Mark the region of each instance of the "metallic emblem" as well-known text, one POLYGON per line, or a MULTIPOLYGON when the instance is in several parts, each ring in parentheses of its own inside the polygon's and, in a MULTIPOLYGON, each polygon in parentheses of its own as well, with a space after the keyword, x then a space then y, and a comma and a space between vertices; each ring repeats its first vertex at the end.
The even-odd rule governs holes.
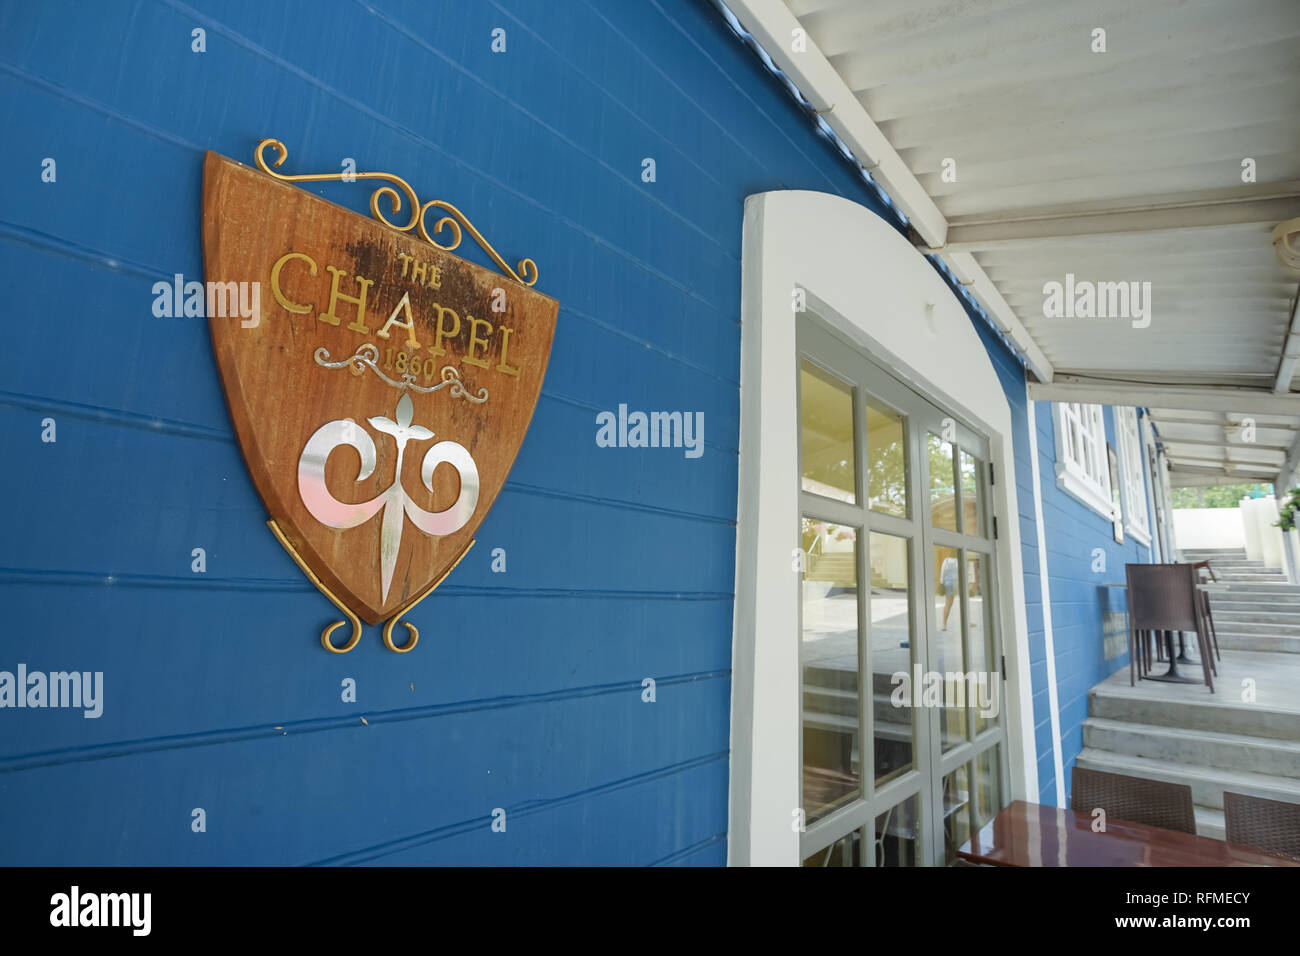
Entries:
POLYGON ((397 405, 396 422, 380 415, 367 420, 375 430, 393 437, 398 445, 394 482, 371 501, 353 504, 338 501, 328 490, 325 479, 326 462, 334 450, 347 444, 358 452, 362 464, 357 481, 367 480, 373 473, 377 462, 376 446, 370 435, 351 419, 334 420, 320 427, 305 444, 298 465, 298 488, 303 501, 311 515, 327 527, 342 531, 360 526, 382 511, 380 543, 382 597, 386 602, 400 549, 405 517, 428 536, 442 536, 454 533, 469 521, 478 502, 480 481, 477 467, 467 448, 454 441, 439 441, 426 451, 421 466, 421 481, 432 494, 434 472, 439 464, 448 463, 459 473, 460 491, 457 500, 446 510, 430 513, 414 503, 401 485, 402 463, 407 442, 432 439, 435 432, 413 423, 413 406, 409 395, 403 394, 397 405))
POLYGON ((324 369, 349 368, 354 375, 362 375, 367 367, 389 385, 403 389, 410 389, 420 393, 432 393, 449 386, 452 397, 460 397, 477 404, 485 403, 490 395, 485 387, 479 389, 477 395, 466 388, 461 379, 459 370, 453 366, 444 366, 441 370, 441 381, 435 386, 421 386, 417 384, 417 375, 409 372, 401 373, 401 381, 395 381, 384 373, 378 365, 379 350, 373 343, 367 343, 358 347, 355 353, 347 359, 338 362, 332 361, 328 350, 324 347, 317 348, 314 353, 314 361, 324 369))

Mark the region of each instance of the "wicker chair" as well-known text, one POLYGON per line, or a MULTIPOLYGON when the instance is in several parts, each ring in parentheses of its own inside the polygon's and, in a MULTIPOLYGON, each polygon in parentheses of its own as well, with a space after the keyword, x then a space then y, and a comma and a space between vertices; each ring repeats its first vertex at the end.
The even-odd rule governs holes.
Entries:
POLYGON ((1107 819, 1121 820, 1191 834, 1196 832, 1192 795, 1189 786, 1116 774, 1076 767, 1073 772, 1071 810, 1088 814, 1097 808, 1105 809, 1107 819))
POLYGON ((1202 594, 1197 587, 1198 571, 1190 564, 1126 564, 1128 614, 1130 633, 1130 681, 1133 686, 1140 667, 1143 677, 1149 668, 1150 654, 1145 648, 1145 633, 1153 631, 1173 631, 1196 632, 1204 680, 1213 694, 1214 688, 1211 672, 1211 651, 1209 641, 1209 629, 1203 614, 1202 594))
POLYGON ((1300 861, 1300 805, 1224 791, 1226 842, 1254 848, 1300 861))
MULTIPOLYGON (((1213 620, 1211 606, 1208 593, 1203 589, 1198 588, 1198 594, 1201 601, 1203 615, 1208 626, 1209 634, 1213 644, 1216 657, 1221 660, 1221 654, 1217 640, 1217 634, 1213 620)), ((1217 583, 1217 578, 1208 560, 1194 562, 1193 566, 1198 574, 1202 571, 1207 573, 1211 581, 1217 583)), ((1217 668, 1213 668, 1216 676, 1217 676, 1217 668)), ((1205 579, 1201 579, 1202 584, 1205 579)))

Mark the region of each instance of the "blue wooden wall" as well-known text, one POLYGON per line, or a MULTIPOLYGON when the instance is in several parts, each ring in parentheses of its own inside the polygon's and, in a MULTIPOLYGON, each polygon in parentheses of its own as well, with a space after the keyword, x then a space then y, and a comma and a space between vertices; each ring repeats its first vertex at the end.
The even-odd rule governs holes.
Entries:
MULTIPOLYGON (((103 671, 106 701, 99 720, 66 710, 0 710, 0 863, 626 863, 719 864, 725 859, 730 661, 737 480, 740 236, 744 197, 773 188, 817 189, 850 197, 900 225, 707 4, 695 0, 431 2, 110 0, 97 4, 53 1, 0 7, 0 116, 10 147, 0 153, 0 259, 9 337, 0 385, 1 497, 10 507, 0 546, 0 594, 6 610, 0 669, 103 671), (412 616, 425 636, 410 656, 384 651, 373 629, 351 655, 326 655, 316 642, 320 626, 336 617, 271 538, 230 429, 203 319, 155 319, 152 285, 177 273, 200 280, 199 190, 203 152, 209 148, 246 162, 266 135, 286 141, 289 172, 340 170, 343 160, 407 176, 421 195, 455 201, 510 260, 532 255, 562 311, 543 395, 515 468, 468 561, 412 616), (595 414, 623 403, 634 409, 704 412, 706 452, 597 448, 595 414), (492 549, 506 549, 506 573, 490 571, 492 549), (642 678, 657 680, 656 703, 642 702, 642 678), (206 573, 191 571, 193 548, 206 549, 206 573), (340 699, 343 679, 357 681, 357 703, 340 699), (493 29, 506 30, 506 53, 491 52, 493 29), (207 832, 192 832, 192 809, 206 811, 207 832), (41 182, 44 158, 56 160, 56 182, 41 182), (44 419, 56 421, 57 442, 41 442, 44 419), (491 831, 493 809, 506 810, 506 832, 491 831), (205 30, 206 53, 192 52, 192 30, 205 30), (641 181, 644 158, 655 159, 656 182, 641 181)), ((1053 487, 1051 418, 1040 410, 1038 425, 1066 755, 1077 753, 1087 687, 1104 675, 1090 548, 1107 546, 1114 576, 1137 550, 1109 545, 1109 526, 1053 487)), ((1023 371, 974 315, 1011 402, 1043 795, 1054 789, 1023 371)), ((368 207, 364 183, 314 190, 361 213, 368 207)))
MULTIPOLYGON (((54 0, 0 6, 0 120, 9 146, 0 153, 0 267, 8 337, 0 389, 1 493, 8 515, 0 541, 1 669, 103 671, 106 701, 99 720, 66 710, 0 710, 0 862, 74 864, 285 863, 722 863, 727 829, 728 721, 736 509, 741 218, 746 195, 777 188, 820 189, 875 203, 861 181, 709 6, 696 0, 454 2, 54 0), (541 266, 539 288, 562 303, 544 394, 518 461, 468 560, 413 616, 424 637, 411 655, 386 652, 373 628, 351 655, 326 655, 316 636, 335 615, 271 538, 230 429, 203 319, 155 319, 152 285, 177 273, 200 280, 200 174, 205 149, 251 162, 254 144, 272 135, 289 145, 288 172, 339 171, 343 160, 407 176, 421 195, 455 201, 511 261, 531 255, 541 266), (678 450, 598 449, 595 415, 622 402, 634 409, 703 411, 707 451, 695 460, 678 450), (642 678, 657 679, 657 702, 642 703, 642 678), (492 549, 506 549, 507 573, 490 571, 492 549), (192 549, 206 549, 206 573, 191 571, 192 549), (343 679, 356 679, 357 703, 341 701, 343 679), (491 52, 493 29, 506 30, 506 53, 491 52), (41 442, 43 419, 55 419, 57 442, 41 442), (191 831, 192 809, 206 811, 206 833, 191 831), (56 182, 40 181, 44 158, 56 160, 56 182), (505 833, 490 830, 493 809, 507 811, 505 833), (657 182, 641 181, 644 158, 655 159, 657 182), (192 30, 206 31, 206 53, 192 52, 192 30)), ((325 197, 364 213, 370 191, 362 183, 315 187, 325 197)))
MULTIPOLYGON (((1050 403, 1039 403, 1036 410, 1045 535, 1047 540, 1062 756, 1068 794, 1074 761, 1083 747, 1082 724, 1088 713, 1088 690, 1117 670, 1128 666, 1127 651, 1107 660, 1103 643, 1103 614, 1108 610, 1126 608, 1123 589, 1104 587, 1103 582, 1124 582, 1126 563, 1145 563, 1151 561, 1151 550, 1126 534, 1123 546, 1114 542, 1112 522, 1058 487, 1055 480, 1056 438, 1050 403), (1104 565, 1094 559, 1093 550, 1104 549, 1104 565)), ((1113 407, 1102 408, 1107 442, 1118 450, 1113 407)), ((1149 502, 1151 494, 1144 468, 1144 491, 1149 502)))
MULTIPOLYGON (((1039 549, 1046 544, 1063 770, 1067 795, 1074 762, 1082 748, 1082 723, 1088 715, 1087 691, 1129 662, 1127 652, 1110 658, 1105 657, 1104 618, 1107 611, 1125 609, 1124 590, 1102 586, 1104 582, 1124 581, 1124 564, 1150 562, 1151 550, 1128 536, 1123 546, 1114 542, 1112 523, 1058 487, 1055 478, 1056 449, 1052 403, 1038 402, 1035 408, 1043 521, 1042 539, 1037 530, 1024 369, 986 323, 974 323, 999 377, 1010 408, 1029 645, 1034 730, 1040 803, 1056 804, 1056 778, 1039 549), (1096 561, 1094 548, 1104 552, 1104 562, 1096 561)), ((1103 414, 1108 442, 1117 449, 1113 407, 1104 407, 1103 414)), ((1148 502, 1152 493, 1144 469, 1144 488, 1148 502)))
MULTIPOLYGON (((1029 438, 1027 394, 1024 368, 1007 347, 984 322, 976 321, 975 326, 995 369, 1008 403, 1012 422, 1011 453, 1013 457, 1018 513, 1016 517, 1021 545, 1027 632, 1029 650, 1035 749, 1040 802, 1054 804, 1055 775, 1046 661, 1047 661, 1039 555, 1040 542, 1036 522, 1034 489, 1029 438)), ((1049 455, 1048 476, 1055 456, 1049 455)))

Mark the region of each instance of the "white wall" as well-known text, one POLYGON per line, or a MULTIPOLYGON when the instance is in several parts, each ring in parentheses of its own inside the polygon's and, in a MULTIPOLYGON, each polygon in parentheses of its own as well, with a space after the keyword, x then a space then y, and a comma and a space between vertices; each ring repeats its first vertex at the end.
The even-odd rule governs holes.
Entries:
POLYGON ((1277 504, 1273 495, 1255 499, 1247 498, 1242 499, 1239 510, 1244 524, 1247 557, 1253 560, 1262 560, 1267 567, 1280 568, 1284 566, 1282 550, 1283 546, 1281 530, 1274 526, 1278 518, 1277 504))
POLYGON ((1178 549, 1244 549, 1246 545, 1241 508, 1176 509, 1172 510, 1175 537, 1178 549))

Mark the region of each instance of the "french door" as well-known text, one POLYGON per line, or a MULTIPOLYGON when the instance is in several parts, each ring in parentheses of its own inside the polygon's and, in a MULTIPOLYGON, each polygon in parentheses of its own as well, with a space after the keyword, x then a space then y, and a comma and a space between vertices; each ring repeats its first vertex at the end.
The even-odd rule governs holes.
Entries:
POLYGON ((899 380, 836 334, 809 318, 799 327, 800 475, 800 616, 802 852, 805 865, 941 865, 955 861, 955 850, 1000 809, 1007 799, 1002 656, 995 611, 996 579, 988 439, 899 380))

